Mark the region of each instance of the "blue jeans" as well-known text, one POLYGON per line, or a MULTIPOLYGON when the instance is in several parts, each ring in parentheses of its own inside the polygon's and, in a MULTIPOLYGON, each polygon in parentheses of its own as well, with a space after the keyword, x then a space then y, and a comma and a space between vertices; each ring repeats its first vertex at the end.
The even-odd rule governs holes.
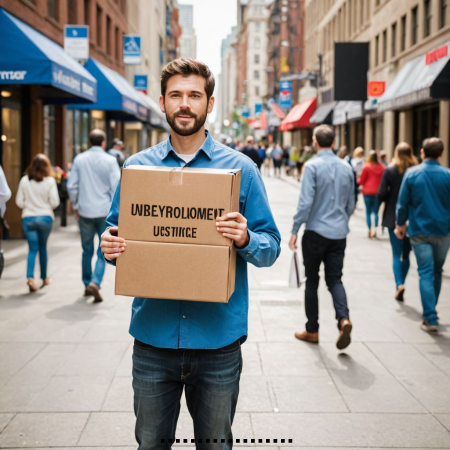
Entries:
POLYGON ((411 242, 417 261, 420 280, 420 291, 423 310, 423 318, 429 325, 437 325, 438 323, 436 308, 441 288, 443 267, 450 245, 450 235, 446 236, 415 236, 411 238, 411 242))
POLYGON ((95 266, 94 273, 92 273, 92 260, 94 253, 94 238, 97 233, 100 241, 101 235, 106 230, 106 218, 86 218, 79 216, 79 225, 83 250, 82 259, 82 279, 85 286, 88 286, 91 282, 100 287, 105 271, 105 261, 99 244, 97 251, 97 260, 95 266))
POLYGON ((152 347, 135 341, 133 356, 133 373, 134 407, 136 418, 135 436, 139 445, 138 450, 170 450, 175 438, 177 422, 180 410, 180 401, 184 388, 188 408, 194 424, 194 435, 197 449, 204 450, 227 450, 232 448, 233 437, 231 428, 235 413, 239 390, 240 375, 242 370, 242 357, 239 343, 228 349, 207 350, 167 349, 152 347))
POLYGON ((388 229, 393 256, 393 268, 395 280, 397 288, 401 285, 404 285, 410 266, 410 262, 409 255, 411 250, 411 246, 409 238, 406 235, 404 239, 398 239, 395 234, 393 229, 388 229))
POLYGON ((53 221, 52 217, 48 216, 34 216, 32 217, 26 217, 22 219, 23 228, 29 247, 29 251, 27 263, 27 278, 34 278, 34 274, 35 262, 38 251, 39 253, 40 271, 41 279, 45 280, 47 277, 47 266, 48 262, 47 247, 47 242, 52 229, 53 221))
POLYGON ((366 220, 369 230, 371 230, 372 226, 372 218, 371 220, 372 213, 375 217, 375 227, 378 227, 379 218, 378 213, 379 208, 380 204, 378 197, 375 195, 364 195, 364 200, 366 208, 366 220))

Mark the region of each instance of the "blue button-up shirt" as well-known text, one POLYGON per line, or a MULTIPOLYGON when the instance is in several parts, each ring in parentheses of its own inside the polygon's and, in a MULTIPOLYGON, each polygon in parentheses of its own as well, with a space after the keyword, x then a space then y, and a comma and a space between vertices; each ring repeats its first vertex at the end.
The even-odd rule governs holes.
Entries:
POLYGON ((80 216, 87 218, 92 218, 107 217, 115 191, 120 179, 120 170, 116 158, 106 153, 100 146, 93 146, 87 151, 76 156, 73 162, 67 186, 70 199, 80 216))
MULTIPOLYGON (((134 298, 130 330, 131 335, 140 341, 157 347, 207 349, 223 347, 241 338, 241 343, 246 340, 248 332, 248 295, 247 262, 259 267, 268 267, 274 264, 280 253, 280 234, 275 223, 269 204, 262 178, 255 164, 248 157, 213 140, 207 131, 205 141, 192 160, 186 164, 176 153, 168 140, 132 156, 125 162, 124 166, 139 165, 174 167, 182 166, 200 168, 241 169, 241 180, 239 206, 240 213, 246 218, 250 240, 247 246, 237 251, 235 291, 227 304, 219 303, 157 299, 153 298, 134 298)), ((116 191, 107 221, 109 226, 117 226, 119 216, 120 184, 116 191)))
POLYGON ((409 218, 408 232, 409 236, 444 236, 450 234, 450 170, 442 166, 435 160, 430 159, 417 166, 411 168, 406 171, 401 186, 396 209, 396 223, 402 227, 409 218))
POLYGON ((293 234, 297 234, 301 225, 306 222, 305 229, 313 231, 328 239, 344 239, 349 232, 348 221, 355 208, 354 181, 353 172, 349 164, 338 157, 330 149, 319 150, 317 157, 310 159, 305 165, 302 181, 302 187, 297 212, 294 217, 293 234))

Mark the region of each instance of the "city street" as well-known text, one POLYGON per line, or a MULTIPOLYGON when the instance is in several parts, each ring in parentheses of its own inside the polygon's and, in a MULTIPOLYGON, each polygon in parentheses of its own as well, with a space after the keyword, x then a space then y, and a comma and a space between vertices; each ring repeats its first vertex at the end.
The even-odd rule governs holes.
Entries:
MULTIPOLYGON (((441 326, 438 336, 420 330, 421 310, 416 263, 413 257, 403 305, 394 300, 395 285, 391 265, 391 251, 387 232, 372 241, 367 238, 362 198, 351 221, 351 233, 348 238, 344 282, 349 298, 350 316, 354 325, 353 342, 343 353, 334 347, 338 334, 331 299, 322 278, 320 290, 321 329, 319 346, 295 340, 294 332, 304 330, 303 287, 297 290, 287 287, 291 253, 287 244, 299 193, 298 182, 271 178, 265 180, 273 211, 283 238, 281 256, 273 268, 259 269, 249 265, 250 298, 249 337, 243 347, 244 365, 233 431, 237 446, 272 449, 290 448, 315 449, 450 448, 450 260, 446 263, 440 303, 438 307, 441 326)), ((104 303, 96 304, 84 297, 81 279, 81 247, 76 224, 72 220, 68 226, 53 233, 49 247, 51 286, 28 295, 25 274, 26 244, 9 243, 6 258, 9 262, 0 281, 0 448, 65 449, 136 449, 131 378, 132 339, 128 333, 132 299, 114 296, 114 269, 108 266, 103 287, 104 303)), ((191 419, 183 400, 177 431, 178 448, 192 448, 182 441, 193 439, 191 419)))

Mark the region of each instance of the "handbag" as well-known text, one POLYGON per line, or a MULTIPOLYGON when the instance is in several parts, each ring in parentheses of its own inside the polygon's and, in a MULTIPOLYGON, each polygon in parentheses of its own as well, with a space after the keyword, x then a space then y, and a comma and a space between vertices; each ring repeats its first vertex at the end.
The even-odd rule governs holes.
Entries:
POLYGON ((298 257, 297 252, 293 252, 291 262, 289 276, 289 288, 300 288, 302 284, 306 279, 304 271, 304 267, 300 265, 298 257))

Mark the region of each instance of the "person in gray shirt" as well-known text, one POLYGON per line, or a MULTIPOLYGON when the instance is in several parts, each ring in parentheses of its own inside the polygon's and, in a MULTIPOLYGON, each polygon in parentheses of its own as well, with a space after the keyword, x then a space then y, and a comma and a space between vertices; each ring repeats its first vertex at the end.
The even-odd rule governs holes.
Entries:
POLYGON ((101 234, 106 230, 106 220, 116 188, 120 179, 120 169, 116 159, 105 152, 106 138, 105 132, 99 129, 93 129, 89 136, 91 148, 85 152, 78 155, 74 159, 67 186, 70 199, 76 212, 80 230, 83 251, 82 262, 82 279, 85 286, 84 296, 93 296, 96 303, 104 300, 99 292, 105 269, 105 262, 100 246, 97 250, 97 259, 93 273, 92 270, 92 260, 94 253, 94 240, 96 233, 101 240, 101 234))
POLYGON ((301 333, 295 333, 295 337, 301 340, 314 343, 319 342, 318 303, 319 268, 323 261, 325 266, 325 279, 333 300, 339 331, 339 337, 336 344, 338 349, 343 349, 350 345, 352 325, 349 319, 346 293, 342 283, 342 274, 346 243, 346 237, 349 232, 348 221, 355 208, 354 179, 351 166, 333 153, 335 133, 333 127, 325 124, 314 129, 313 143, 318 155, 305 164, 300 198, 289 245, 292 251, 297 250, 297 234, 302 224, 306 224, 302 242, 302 250, 306 276, 305 305, 307 319, 306 330, 301 333))

